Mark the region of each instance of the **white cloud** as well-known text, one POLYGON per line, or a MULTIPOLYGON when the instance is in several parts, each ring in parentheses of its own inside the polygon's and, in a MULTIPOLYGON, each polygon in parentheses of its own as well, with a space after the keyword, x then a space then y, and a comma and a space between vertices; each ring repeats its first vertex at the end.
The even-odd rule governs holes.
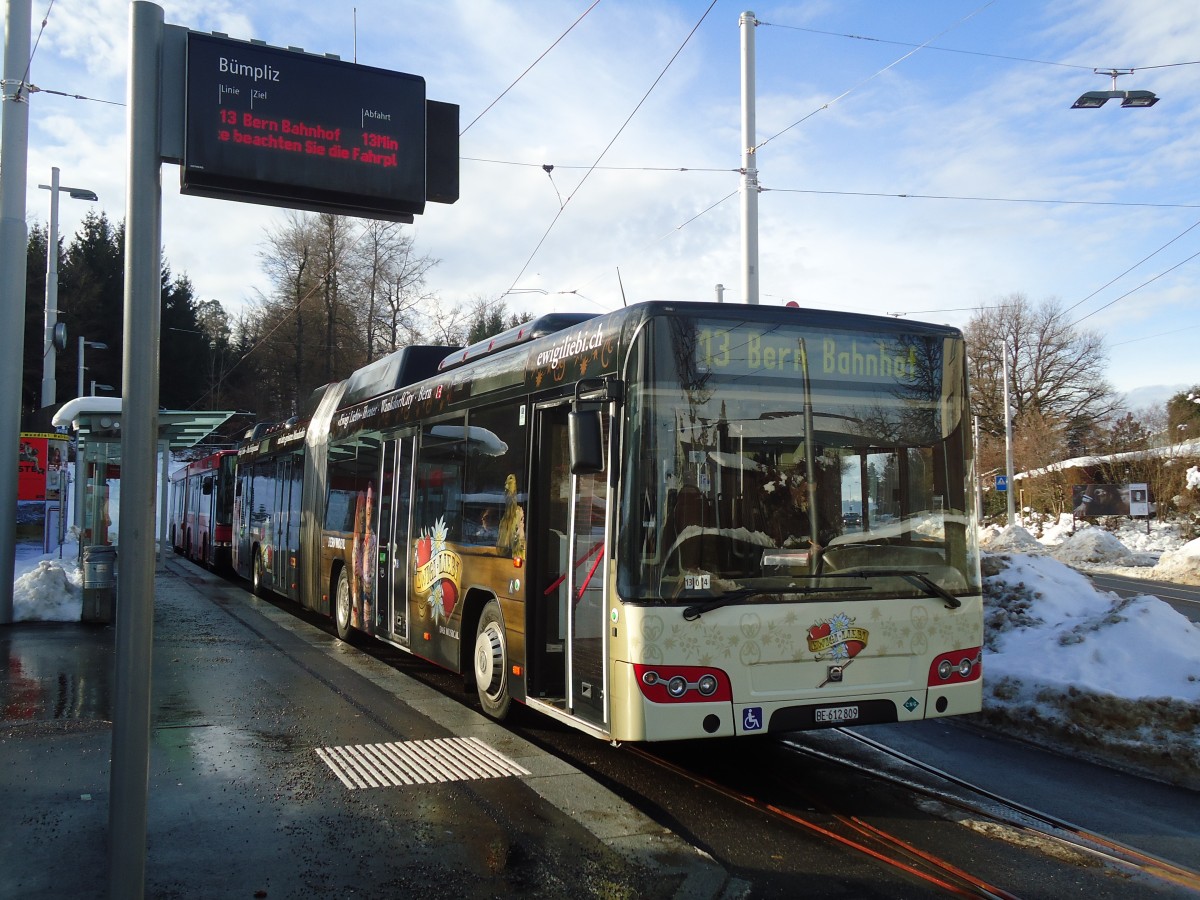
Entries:
MULTIPOLYGON (((1200 40, 1200 10, 1181 0, 1134 8, 1123 2, 994 4, 955 26, 965 12, 931 5, 917 12, 859 4, 780 4, 756 9, 758 140, 780 133, 759 151, 762 299, 876 312, 947 311, 916 316, 962 325, 970 308, 1015 292, 1075 304, 1200 221, 1200 211, 1169 206, 1197 201, 1200 104, 1193 96, 1194 66, 1152 67, 1190 60, 1200 40), (1070 110, 1080 92, 1109 86, 1091 67, 1138 67, 1118 85, 1156 90, 1163 100, 1147 110, 1070 110), (1158 206, 1018 203, 1024 197, 1158 206), (933 45, 990 54, 909 51, 936 35, 933 45), (998 198, 990 201, 896 198, 895 194, 998 198)), ((579 187, 584 168, 596 161, 697 21, 703 8, 683 3, 644 4, 615 0, 597 6, 497 102, 498 97, 589 7, 581 1, 538 9, 500 0, 421 5, 411 2, 246 5, 209 0, 163 3, 166 22, 320 52, 425 76, 430 97, 460 104, 463 128, 496 102, 462 137, 462 200, 451 206, 432 205, 414 227, 420 250, 442 260, 429 284, 447 300, 500 294, 534 255, 518 286, 551 292, 510 297, 512 308, 613 307, 620 303, 618 267, 630 297, 711 298, 718 281, 741 299, 740 205, 737 197, 693 218, 738 187, 740 158, 739 11, 717 5, 602 160, 602 166, 579 187), (724 169, 720 172, 655 172, 655 168, 724 169)), ((1110 379, 1120 388, 1196 381, 1190 351, 1200 325, 1195 306, 1199 228, 1078 307, 1112 345, 1110 379), (1181 262, 1179 267, 1100 312, 1098 308, 1181 262)), ((177 169, 163 168, 163 246, 174 272, 189 274, 201 296, 235 305, 267 287, 256 255, 266 230, 282 211, 177 196, 177 169)), ((91 187, 114 221, 125 215, 125 108, 42 93, 31 103, 29 215, 44 222, 46 197, 35 188, 59 165, 64 183, 91 187)), ((129 7, 125 0, 61 0, 53 9, 33 66, 33 81, 43 87, 124 103, 129 7)), ((87 207, 67 200, 61 208, 63 234, 72 234, 87 207)))

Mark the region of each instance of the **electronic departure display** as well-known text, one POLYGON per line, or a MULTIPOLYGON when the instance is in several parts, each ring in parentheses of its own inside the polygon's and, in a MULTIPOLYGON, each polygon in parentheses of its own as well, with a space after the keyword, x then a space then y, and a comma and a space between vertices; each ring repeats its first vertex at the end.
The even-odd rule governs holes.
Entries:
POLYGON ((181 169, 182 193, 229 198, 314 211, 410 221, 425 208, 427 154, 425 81, 421 77, 223 37, 188 32, 184 160, 181 169))

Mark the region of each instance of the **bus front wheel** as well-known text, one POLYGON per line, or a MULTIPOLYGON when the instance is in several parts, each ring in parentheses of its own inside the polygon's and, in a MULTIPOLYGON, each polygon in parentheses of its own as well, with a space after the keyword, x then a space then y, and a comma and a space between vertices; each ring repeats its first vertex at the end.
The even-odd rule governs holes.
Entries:
POLYGON ((256 550, 254 554, 252 568, 252 590, 254 595, 261 598, 265 596, 265 573, 263 560, 261 551, 256 550))
POLYGON ((475 645, 473 668, 478 695, 485 714, 497 720, 502 720, 507 716, 511 702, 507 681, 508 660, 504 628, 499 604, 493 599, 484 607, 479 620, 475 645))
POLYGON ((338 638, 344 641, 348 641, 350 636, 351 600, 349 581, 345 568, 342 568, 339 574, 334 603, 334 613, 335 627, 338 638))

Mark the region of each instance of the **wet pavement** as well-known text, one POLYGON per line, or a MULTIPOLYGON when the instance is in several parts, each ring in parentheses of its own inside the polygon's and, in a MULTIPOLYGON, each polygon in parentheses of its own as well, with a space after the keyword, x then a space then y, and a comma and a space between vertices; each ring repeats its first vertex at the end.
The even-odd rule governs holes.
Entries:
MULTIPOLYGON (((717 864, 579 772, 463 706, 247 592, 176 559, 156 574, 153 686, 145 893, 146 897, 493 897, 514 894, 550 897, 725 897, 743 892, 717 864), (359 780, 373 778, 393 783, 363 788, 359 780)), ((0 627, 0 803, 6 818, 0 833, 0 897, 105 897, 108 890, 108 842, 138 837, 108 834, 115 631, 112 625, 20 623, 0 627)))

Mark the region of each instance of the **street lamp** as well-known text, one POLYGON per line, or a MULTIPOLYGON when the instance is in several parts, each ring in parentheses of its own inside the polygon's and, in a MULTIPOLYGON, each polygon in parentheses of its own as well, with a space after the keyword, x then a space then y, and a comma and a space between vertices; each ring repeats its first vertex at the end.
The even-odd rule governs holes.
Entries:
MULTIPOLYGON (((41 407, 52 406, 56 400, 55 368, 57 355, 56 350, 58 275, 58 196, 60 192, 67 192, 71 198, 92 201, 98 201, 97 195, 90 190, 59 185, 59 168, 52 167, 51 185, 40 184, 38 188, 51 190, 51 207, 48 233, 45 311, 44 359, 41 398, 41 407)), ((65 342, 65 336, 59 339, 65 342)))
POLYGON ((106 343, 97 341, 87 341, 80 335, 78 342, 77 396, 82 397, 84 386, 84 374, 85 370, 84 361, 84 347, 88 346, 98 350, 107 350, 108 346, 106 343))
POLYGON ((215 371, 217 343, 215 339, 209 341, 210 357, 210 409, 216 409, 216 386, 215 371))
POLYGON ((1119 91, 1116 87, 1117 76, 1133 73, 1134 69, 1093 69, 1094 73, 1111 76, 1112 82, 1112 89, 1108 91, 1089 91, 1080 96, 1070 108, 1077 109, 1089 109, 1101 107, 1110 99, 1121 99, 1122 108, 1142 108, 1154 105, 1159 99, 1153 92, 1143 90, 1119 91))
POLYGON ((99 383, 95 380, 91 380, 90 384, 91 388, 90 395, 95 397, 97 389, 108 391, 112 391, 116 389, 111 385, 99 383))

